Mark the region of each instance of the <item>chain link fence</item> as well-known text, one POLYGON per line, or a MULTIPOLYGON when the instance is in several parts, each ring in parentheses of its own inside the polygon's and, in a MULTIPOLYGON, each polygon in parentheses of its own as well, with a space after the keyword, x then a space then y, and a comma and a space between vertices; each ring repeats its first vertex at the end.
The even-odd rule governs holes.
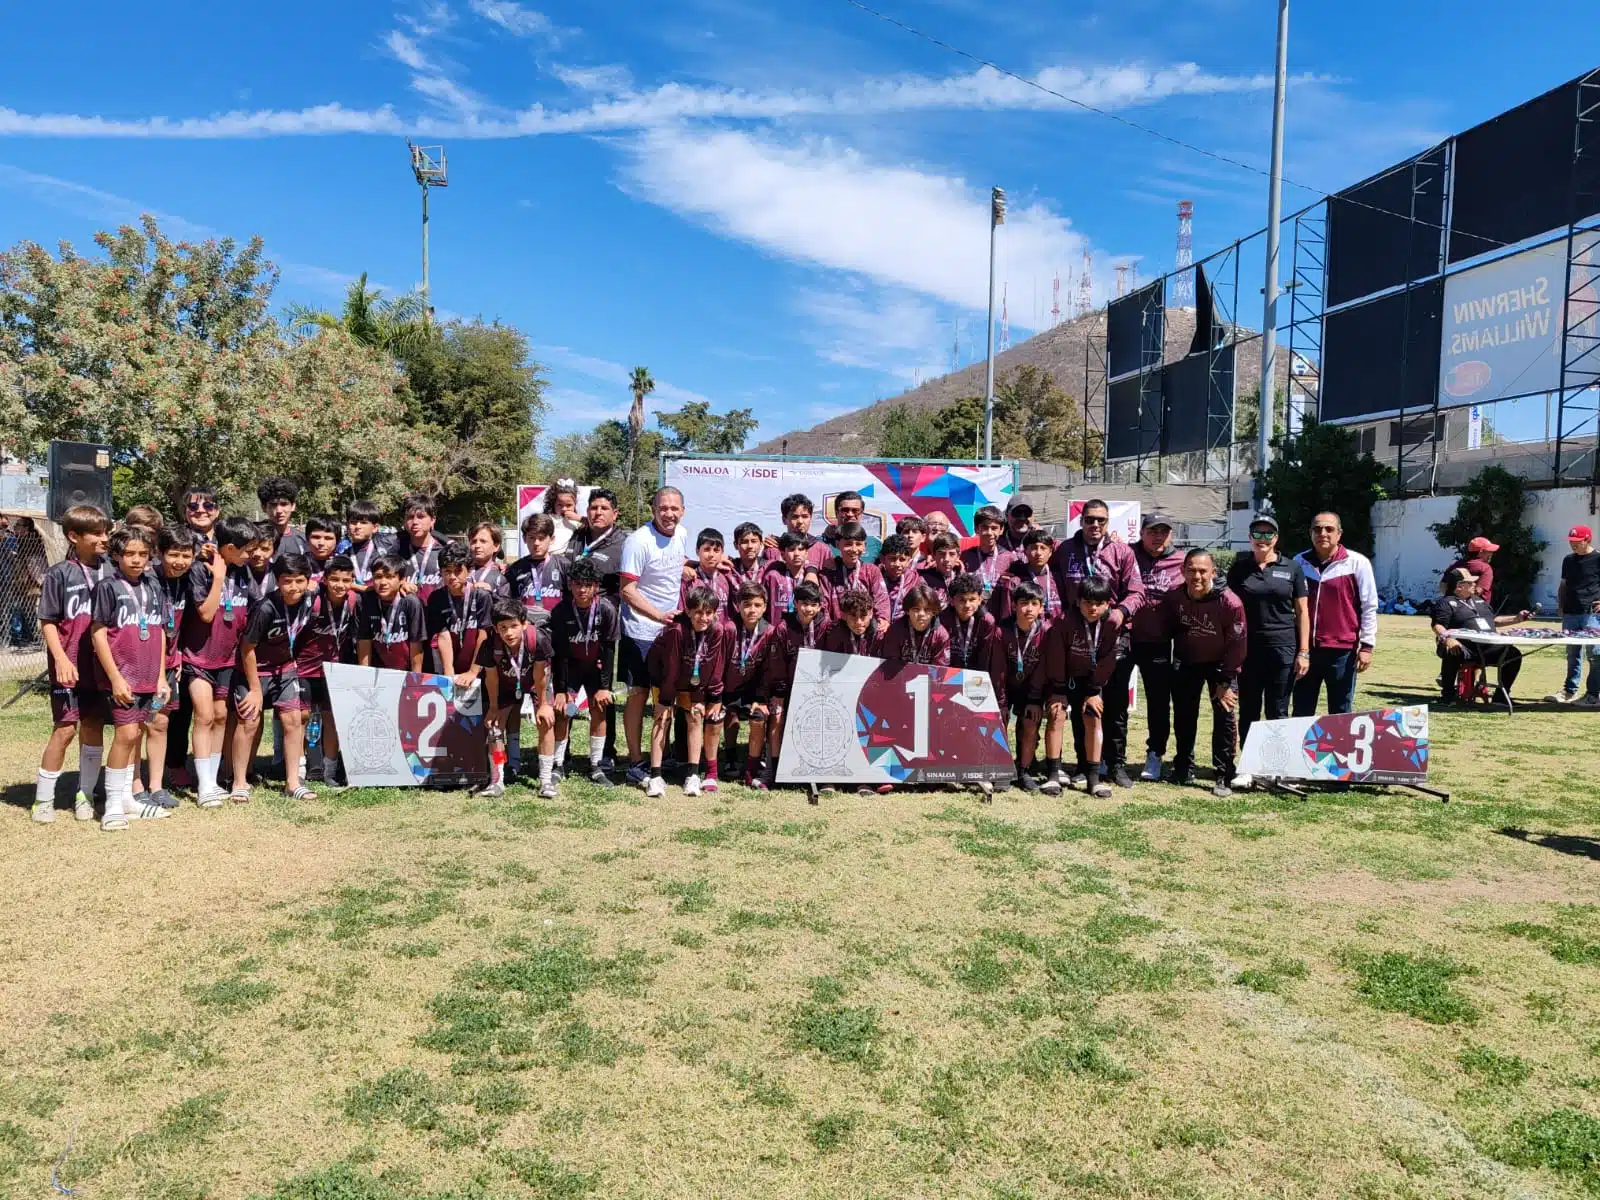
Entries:
MULTIPOLYGON (((45 571, 64 556, 64 542, 56 526, 37 517, 0 514, 0 682, 22 684, 46 671, 46 655, 39 622, 39 602, 45 571)), ((0 703, 9 698, 15 688, 7 687, 0 703)))

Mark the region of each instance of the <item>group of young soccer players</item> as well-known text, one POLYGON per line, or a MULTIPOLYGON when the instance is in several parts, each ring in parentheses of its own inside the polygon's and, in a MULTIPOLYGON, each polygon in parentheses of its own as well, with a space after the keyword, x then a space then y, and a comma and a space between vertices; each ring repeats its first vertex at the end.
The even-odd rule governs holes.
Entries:
POLYGON ((1017 531, 995 507, 976 512, 972 546, 914 517, 901 520, 870 563, 855 494, 836 497, 837 521, 821 539, 810 535, 813 502, 799 494, 785 500, 777 537, 748 522, 734 529, 730 554, 719 530, 703 529, 683 561, 677 602, 648 646, 627 637, 613 495, 599 488, 590 496, 590 532, 558 547, 559 517, 536 513, 523 523, 524 556, 506 566, 496 525, 481 521, 460 541, 434 537, 435 506, 423 495, 405 499, 398 535, 382 535, 377 505, 353 502, 342 516, 295 524, 295 484, 274 477, 257 490, 267 521, 221 517, 211 488, 190 488, 176 523, 149 509, 132 509, 116 528, 98 508, 74 507, 62 521, 71 552, 45 577, 40 614, 48 651, 54 728, 38 769, 34 820, 54 820, 57 784, 74 737, 80 749, 75 817, 93 820, 96 782, 104 774, 103 830, 172 814, 174 777, 187 782, 186 750, 192 747, 194 802, 205 809, 249 800, 267 713, 275 716, 285 792, 298 799, 314 798, 311 782, 341 786, 338 733, 323 672, 329 662, 446 674, 462 690, 481 686, 490 735, 490 794, 499 794, 521 771, 521 716, 526 698, 535 716, 539 792, 553 797, 562 780, 578 697, 586 698, 591 729, 586 776, 598 784, 613 779, 615 664, 627 685, 655 697, 648 763, 633 729, 624 777, 656 797, 674 758, 683 766, 685 793, 714 792, 725 775, 757 788, 771 787, 798 653, 805 648, 985 671, 1015 733, 1018 787, 1059 795, 1063 782, 1110 794, 1100 774, 1102 693, 1116 663, 1120 623, 1107 619, 1114 595, 1106 579, 1090 576, 1065 587, 1051 570, 1052 539, 1040 530, 1017 531), (1069 719, 1077 766, 1061 769, 1069 719), (320 771, 302 771, 308 747, 320 752, 320 771))

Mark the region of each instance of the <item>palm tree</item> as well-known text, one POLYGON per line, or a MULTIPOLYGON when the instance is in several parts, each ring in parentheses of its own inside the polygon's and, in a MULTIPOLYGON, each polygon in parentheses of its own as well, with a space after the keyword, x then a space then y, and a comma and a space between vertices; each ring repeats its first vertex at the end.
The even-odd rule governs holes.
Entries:
POLYGON ((647 367, 634 367, 630 384, 634 399, 628 416, 629 442, 623 469, 624 480, 633 480, 634 456, 643 431, 645 414, 644 405, 645 397, 655 389, 655 383, 647 367))
POLYGON ((284 310, 284 323, 295 335, 306 338, 328 329, 341 329, 358 343, 401 356, 429 336, 431 327, 424 319, 425 305, 419 293, 406 293, 394 298, 386 298, 380 290, 367 288, 367 275, 364 271, 349 287, 342 311, 335 313, 293 303, 284 310))

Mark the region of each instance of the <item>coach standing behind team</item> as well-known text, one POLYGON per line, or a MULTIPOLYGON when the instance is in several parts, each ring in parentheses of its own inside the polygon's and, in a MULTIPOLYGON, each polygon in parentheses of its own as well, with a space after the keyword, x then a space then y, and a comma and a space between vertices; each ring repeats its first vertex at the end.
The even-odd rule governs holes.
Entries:
MULTIPOLYGON (((1243 745, 1251 725, 1264 714, 1269 721, 1288 717, 1293 684, 1308 672, 1310 664, 1310 624, 1307 580, 1299 560, 1284 559, 1278 552, 1279 527, 1275 518, 1262 512, 1253 519, 1249 527, 1250 553, 1236 556, 1227 574, 1227 586, 1244 604, 1248 633, 1246 655, 1241 673, 1239 707, 1239 742, 1243 745)), ((1235 788, 1249 788, 1254 781, 1243 773, 1232 781, 1235 788)))
POLYGON ((1326 686, 1329 714, 1353 712, 1357 674, 1369 668, 1375 647, 1378 599, 1372 565, 1365 556, 1342 545, 1342 522, 1335 512, 1316 513, 1311 528, 1313 548, 1295 557, 1306 577, 1310 615, 1310 655, 1308 671, 1294 684, 1293 716, 1316 716, 1321 693, 1326 686))

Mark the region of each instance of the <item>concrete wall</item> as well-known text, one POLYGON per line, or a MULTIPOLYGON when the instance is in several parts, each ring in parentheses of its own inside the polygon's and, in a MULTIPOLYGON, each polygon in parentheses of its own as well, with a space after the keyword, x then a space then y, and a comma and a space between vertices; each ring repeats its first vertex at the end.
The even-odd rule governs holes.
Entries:
MULTIPOLYGON (((1372 515, 1375 533, 1374 569, 1380 594, 1387 595, 1396 589, 1410 599, 1436 596, 1440 574, 1454 556, 1440 548, 1428 526, 1449 520, 1456 510, 1457 496, 1439 496, 1380 502, 1374 506, 1372 515)), ((1536 534, 1547 543, 1533 597, 1553 612, 1561 560, 1570 551, 1565 535, 1573 524, 1597 525, 1597 518, 1589 511, 1589 488, 1568 488, 1530 493, 1530 513, 1536 534)))

